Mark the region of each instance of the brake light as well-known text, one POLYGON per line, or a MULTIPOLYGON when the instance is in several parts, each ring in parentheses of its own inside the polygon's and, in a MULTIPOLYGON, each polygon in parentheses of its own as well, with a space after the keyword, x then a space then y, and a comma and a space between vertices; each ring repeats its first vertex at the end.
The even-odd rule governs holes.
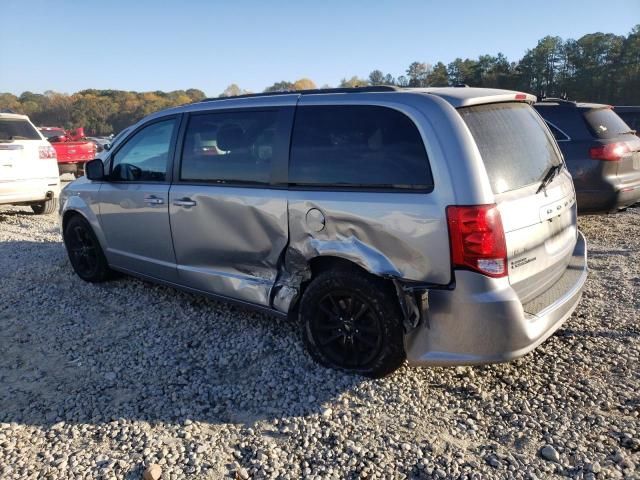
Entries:
POLYGON ((523 93, 519 93, 515 95, 515 99, 518 100, 525 100, 527 99, 527 95, 523 93))
POLYGON ((505 237, 500 214, 495 204, 487 205, 463 206, 448 206, 446 211, 448 224, 451 248, 451 259, 454 268, 461 268, 470 269, 491 277, 503 277, 507 275, 507 257, 505 237))
POLYGON ((39 149, 39 158, 42 159, 56 159, 57 157, 56 152, 54 148, 50 146, 40 146, 39 149))
POLYGON ((623 156, 631 151, 626 142, 618 142, 609 144, 592 147, 589 150, 589 154, 592 159, 607 161, 619 161, 623 156))

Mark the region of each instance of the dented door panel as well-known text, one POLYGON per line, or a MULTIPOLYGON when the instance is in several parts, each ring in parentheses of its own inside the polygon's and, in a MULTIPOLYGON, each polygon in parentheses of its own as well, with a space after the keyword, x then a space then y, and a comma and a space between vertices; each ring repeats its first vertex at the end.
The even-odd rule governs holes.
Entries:
POLYGON ((170 192, 170 212, 171 226, 180 282, 192 288, 265 306, 269 305, 269 296, 276 277, 279 261, 287 242, 287 215, 286 190, 199 185, 172 185, 170 192), (186 198, 196 204, 192 206, 175 205, 186 198))

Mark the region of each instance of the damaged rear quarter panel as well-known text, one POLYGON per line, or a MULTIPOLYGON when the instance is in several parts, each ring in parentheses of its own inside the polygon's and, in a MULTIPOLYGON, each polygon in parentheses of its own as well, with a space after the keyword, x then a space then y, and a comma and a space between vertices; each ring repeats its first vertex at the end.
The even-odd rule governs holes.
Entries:
POLYGON ((413 281, 446 284, 450 279, 450 269, 447 227, 442 208, 429 193, 392 193, 309 191, 289 191, 289 245, 286 253, 285 270, 277 282, 283 287, 274 299, 274 307, 284 312, 295 295, 294 287, 298 286, 291 269, 303 272, 306 265, 314 258, 324 256, 338 257, 351 261, 373 274, 413 281), (307 224, 307 213, 312 209, 320 209, 325 219, 325 227, 319 232, 307 224))

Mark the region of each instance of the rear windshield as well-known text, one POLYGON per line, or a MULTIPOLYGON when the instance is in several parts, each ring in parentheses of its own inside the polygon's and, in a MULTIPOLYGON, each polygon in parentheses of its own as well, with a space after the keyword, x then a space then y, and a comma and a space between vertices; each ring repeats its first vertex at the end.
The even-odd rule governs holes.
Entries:
POLYGON ((499 103, 462 108, 458 111, 471 131, 482 157, 494 193, 497 194, 523 187, 540 181, 551 165, 558 165, 561 161, 555 149, 553 141, 543 121, 531 106, 523 103, 499 103))
POLYGON ((50 129, 46 130, 42 129, 39 131, 48 139, 57 136, 63 136, 65 135, 65 131, 61 129, 50 129))
POLYGON ((0 118, 0 141, 5 140, 42 140, 36 129, 27 121, 23 119, 18 119, 0 118))
POLYGON ((616 137, 622 134, 631 133, 631 129, 611 108, 599 108, 597 109, 589 109, 584 112, 584 117, 588 125, 595 135, 599 138, 607 139, 616 137))

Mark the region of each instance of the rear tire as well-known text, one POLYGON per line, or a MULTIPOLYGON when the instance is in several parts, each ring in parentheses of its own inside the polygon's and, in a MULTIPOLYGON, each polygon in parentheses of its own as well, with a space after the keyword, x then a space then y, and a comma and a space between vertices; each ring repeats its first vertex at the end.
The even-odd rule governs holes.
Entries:
POLYGON ((329 367, 374 378, 384 377, 399 368, 405 360, 403 337, 402 318, 397 299, 392 290, 380 280, 356 270, 341 270, 325 271, 314 278, 306 289, 301 299, 299 309, 299 318, 303 340, 310 355, 318 362, 329 367))
POLYGON ((39 215, 44 214, 50 214, 55 212, 57 207, 58 203, 56 198, 52 198, 39 203, 31 204, 31 208, 35 214, 39 215))
POLYGON ((97 283, 108 280, 112 275, 112 271, 109 267, 99 242, 88 222, 79 215, 74 215, 67 223, 64 229, 63 239, 71 263, 74 270, 79 277, 88 282, 97 283))

